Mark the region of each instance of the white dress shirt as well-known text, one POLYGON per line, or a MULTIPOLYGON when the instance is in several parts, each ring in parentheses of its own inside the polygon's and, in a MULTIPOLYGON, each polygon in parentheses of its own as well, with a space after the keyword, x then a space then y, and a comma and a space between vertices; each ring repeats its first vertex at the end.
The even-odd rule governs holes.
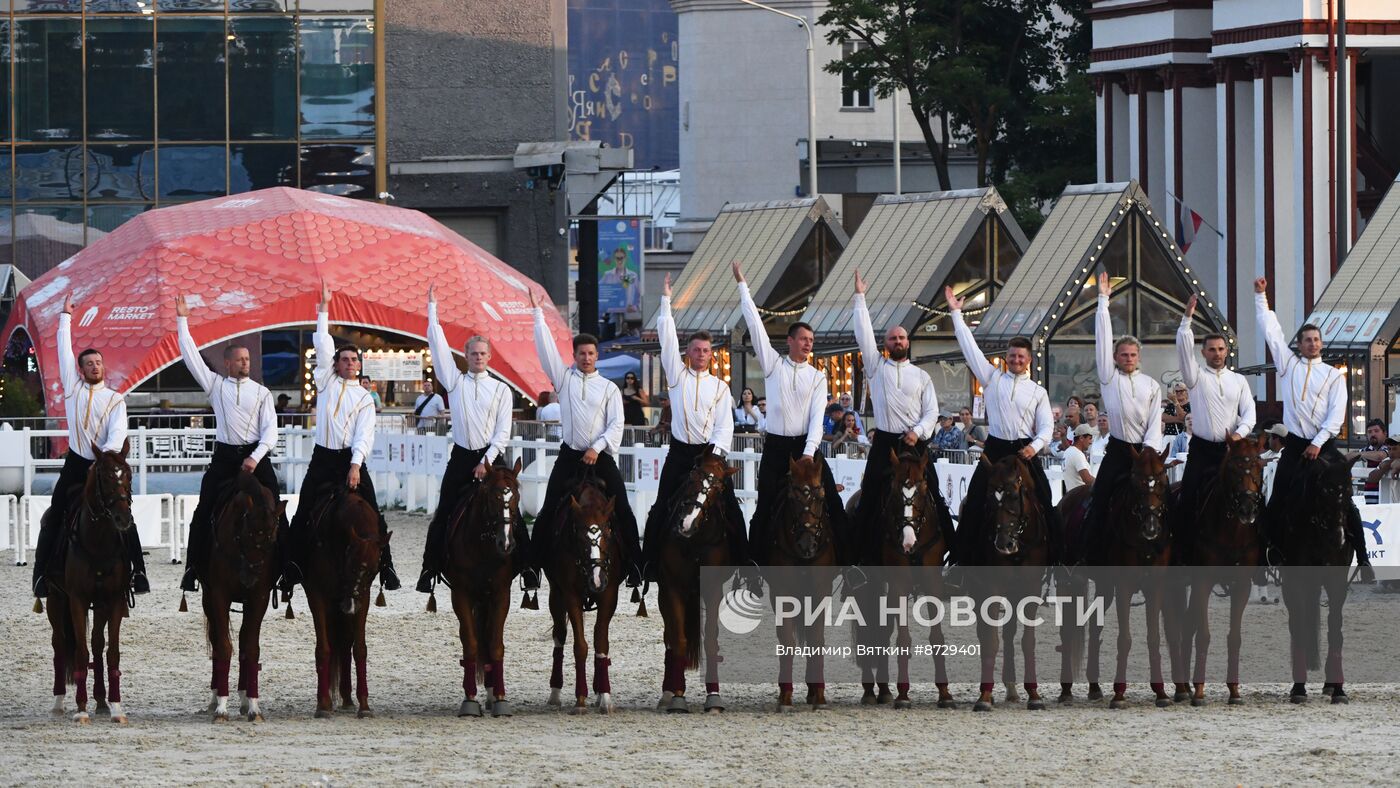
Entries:
POLYGON ((861 352, 866 379, 869 383, 876 430, 902 434, 912 429, 920 440, 928 440, 936 430, 939 415, 935 388, 928 373, 916 366, 908 358, 899 362, 884 357, 877 346, 864 293, 856 293, 854 297, 853 312, 856 342, 861 352))
POLYGON ((1088 483, 1083 480, 1080 471, 1085 470, 1090 470, 1090 464, 1083 451, 1076 446, 1071 445, 1062 452, 1063 459, 1062 476, 1065 494, 1088 483))
POLYGON ((1339 369, 1318 359, 1306 359, 1291 350, 1276 316, 1268 307, 1266 294, 1256 293, 1256 311, 1257 321, 1267 349, 1274 359, 1283 407, 1283 421, 1290 434, 1307 439, 1315 446, 1321 446, 1340 432, 1346 412, 1346 383, 1339 369))
POLYGON ((1247 437, 1253 429, 1256 419, 1255 402, 1247 381, 1242 375, 1227 369, 1218 370, 1207 367, 1203 372, 1198 364, 1193 332, 1190 319, 1184 317, 1175 336, 1184 382, 1190 391, 1192 434, 1215 443, 1224 442, 1232 432, 1240 437, 1247 437))
POLYGON ((970 329, 964 321, 960 310, 953 310, 951 314, 956 339, 970 370, 982 386, 988 421, 989 436, 1008 441, 1031 439, 1030 446, 1037 453, 1050 444, 1055 429, 1047 390, 1031 379, 1029 372, 1016 374, 998 368, 990 362, 980 350, 970 329))
POLYGON ((95 450, 120 453, 127 438, 127 413, 124 397, 107 387, 105 383, 88 384, 79 372, 73 350, 71 335, 71 314, 61 313, 59 319, 57 338, 58 365, 64 394, 69 446, 78 455, 89 460, 95 459, 95 450))
POLYGON ((734 426, 734 411, 732 395, 727 385, 707 370, 697 372, 691 368, 681 353, 671 310, 670 297, 662 295, 656 323, 660 347, 660 358, 670 397, 671 433, 676 440, 689 444, 713 443, 713 453, 723 455, 731 451, 734 426))
POLYGON ((450 412, 453 442, 467 450, 485 449, 484 462, 489 464, 503 453, 510 436, 512 394, 506 384, 493 378, 489 373, 463 373, 458 368, 438 319, 436 302, 430 302, 428 309, 428 341, 437 376, 447 391, 451 401, 450 412))
POLYGON ((745 425, 753 427, 755 431, 762 432, 765 428, 765 417, 758 409, 755 404, 751 415, 745 412, 742 406, 734 407, 733 412, 734 423, 737 425, 745 425))
POLYGON ((362 465, 373 447, 375 424, 375 409, 371 393, 361 385, 357 379, 346 380, 335 373, 336 349, 328 328, 328 313, 318 310, 316 330, 313 336, 316 360, 313 378, 317 391, 316 405, 315 444, 331 450, 351 449, 351 464, 362 465))
POLYGON ((1097 298, 1095 333, 1095 354, 1098 380, 1105 410, 1109 413, 1110 435, 1131 444, 1142 444, 1158 451, 1163 449, 1162 426, 1161 387, 1155 379, 1140 370, 1127 374, 1118 369, 1114 362, 1114 339, 1109 310, 1109 298, 1101 294, 1097 298))
POLYGON ((742 308, 755 354, 765 379, 765 392, 768 403, 766 418, 766 432, 773 435, 789 437, 805 436, 804 455, 813 456, 821 442, 824 412, 828 395, 828 386, 825 374, 807 362, 796 363, 787 355, 780 356, 772 347, 760 314, 746 282, 738 284, 742 308))
POLYGON ((552 333, 545 320, 542 308, 534 309, 534 336, 538 354, 545 372, 554 387, 560 406, 561 437, 564 443, 580 453, 591 448, 599 453, 607 452, 616 458, 624 432, 623 406, 620 388, 596 372, 583 373, 573 366, 565 367, 552 333))
POLYGON ((1090 448, 1090 452, 1091 458, 1095 458, 1101 460, 1107 448, 1109 436, 1096 433, 1090 448))
POLYGON ((209 398, 212 409, 216 417, 216 441, 234 446, 257 445, 250 456, 257 463, 272 451, 277 441, 277 422, 272 396, 266 387, 247 378, 239 379, 216 374, 205 362, 190 332, 187 317, 177 317, 178 342, 184 364, 209 398))

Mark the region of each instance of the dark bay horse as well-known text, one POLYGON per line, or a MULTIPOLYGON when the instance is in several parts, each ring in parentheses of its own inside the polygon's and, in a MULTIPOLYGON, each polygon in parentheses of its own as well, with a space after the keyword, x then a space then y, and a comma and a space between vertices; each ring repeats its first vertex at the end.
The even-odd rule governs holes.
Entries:
POLYGON ((512 582, 516 574, 516 558, 528 548, 519 540, 522 533, 518 476, 523 465, 518 458, 512 469, 491 464, 474 494, 462 501, 447 523, 446 552, 442 573, 451 589, 452 605, 458 621, 463 654, 462 660, 464 697, 457 716, 481 717, 483 712, 478 696, 478 676, 486 687, 488 711, 495 717, 512 716, 513 710, 506 697, 503 667, 505 622, 510 609, 512 582))
POLYGON ((706 712, 719 713, 724 709, 718 681, 718 613, 724 588, 717 582, 710 588, 701 588, 701 567, 718 567, 730 565, 729 528, 724 499, 725 480, 736 473, 721 457, 706 449, 699 457, 670 502, 659 554, 658 579, 659 604, 664 624, 664 676, 659 707, 674 713, 688 713, 685 672, 697 668, 702 644, 702 603, 705 611, 703 618, 703 645, 706 657, 706 712))
POLYGON ((1328 603, 1328 649, 1324 672, 1324 694, 1330 694, 1333 704, 1347 703, 1342 666, 1343 630, 1343 612, 1348 592, 1353 550, 1346 537, 1347 510, 1351 505, 1351 479, 1349 466, 1342 462, 1321 458, 1304 462, 1296 489, 1284 491, 1290 516, 1282 529, 1282 550, 1284 565, 1280 571, 1284 603, 1288 611, 1293 685, 1290 694, 1291 703, 1304 703, 1307 699, 1306 685, 1309 670, 1320 668, 1321 592, 1326 591, 1328 603))
POLYGON ((222 493, 222 504, 214 513, 211 552, 203 577, 202 599, 211 649, 212 666, 210 711, 215 722, 228 721, 229 676, 233 649, 230 634, 230 604, 242 604, 242 621, 239 637, 239 666, 238 689, 241 695, 240 711, 250 722, 264 719, 259 708, 260 630, 281 565, 277 542, 278 524, 286 505, 247 471, 241 471, 222 493))
POLYGON ((48 582, 48 615, 52 630, 54 677, 54 715, 62 715, 67 683, 74 683, 77 709, 72 720, 85 725, 90 720, 87 708, 87 672, 91 661, 96 712, 109 711, 113 723, 128 723, 120 701, 120 626, 129 609, 130 575, 124 536, 135 526, 131 508, 131 474, 127 461, 129 441, 120 452, 97 452, 81 493, 81 501, 69 508, 68 522, 62 526, 60 554, 66 556, 60 583, 48 582), (88 610, 92 609, 91 654, 88 647, 88 610))
MULTIPOLYGON (((971 580, 970 587, 980 610, 988 597, 1001 596, 1023 609, 1028 620, 1036 617, 1039 605, 1018 605, 1018 600, 1041 595, 1043 568, 1050 564, 1051 548, 1047 513, 1042 512, 1028 462, 1013 453, 992 464, 984 454, 980 462, 989 464, 984 511, 988 513, 989 522, 982 524, 975 554, 968 557, 968 565, 981 568, 971 580)), ((1000 638, 1004 638, 1003 677, 1008 702, 1017 702, 1013 640, 1018 612, 991 610, 993 616, 999 612, 1007 618, 1006 624, 996 628, 979 614, 977 628, 981 659, 980 693, 973 711, 992 711, 995 665, 1000 638)), ((1021 639, 1028 710, 1042 710, 1045 706, 1039 693, 1035 656, 1035 627, 1026 626, 1021 639)))
POLYGON ((589 644, 585 635, 584 612, 596 609, 593 644, 595 651, 593 684, 598 712, 608 714, 614 711, 609 675, 609 627, 618 602, 618 591, 625 573, 621 543, 614 532, 614 499, 608 495, 597 480, 587 477, 576 482, 566 506, 560 508, 560 523, 554 534, 550 555, 544 567, 550 586, 549 605, 553 623, 553 654, 550 705, 562 705, 563 669, 563 650, 569 625, 573 630, 575 666, 575 701, 571 714, 581 714, 587 711, 588 689, 586 662, 589 644))
MULTIPOLYGON (((821 467, 814 459, 805 456, 797 460, 789 460, 789 474, 786 487, 773 510, 770 530, 773 544, 767 551, 771 564, 779 570, 771 574, 771 599, 775 601, 780 596, 800 596, 829 590, 830 586, 824 582, 828 575, 833 576, 839 563, 838 538, 827 515, 821 467)), ((811 650, 806 663, 807 702, 813 710, 829 709, 825 694, 824 661, 821 651, 825 641, 824 623, 819 616, 811 625, 783 618, 777 625, 777 639, 783 650, 779 657, 779 712, 793 712, 793 650, 799 640, 811 650)))
MULTIPOLYGON (((1195 654, 1193 706, 1205 705, 1205 670, 1210 641, 1208 618, 1210 597, 1216 584, 1224 585, 1230 597, 1230 630, 1227 638, 1228 660, 1226 680, 1230 706, 1244 703, 1239 692, 1239 666, 1242 620, 1251 587, 1252 576, 1260 559, 1259 519, 1263 508, 1263 467, 1257 442, 1232 436, 1227 441, 1226 455, 1212 487, 1202 492, 1200 513, 1186 512, 1186 517, 1196 517, 1195 535, 1178 562, 1193 567, 1188 610, 1181 630, 1179 664, 1183 667, 1191 665, 1192 645, 1194 640, 1195 654)), ((1174 670, 1179 658, 1173 658, 1174 670)))
POLYGON ((371 582, 379 567, 380 554, 393 533, 386 534, 382 542, 379 535, 378 511, 358 493, 339 487, 321 503, 307 525, 312 531, 304 584, 316 631, 317 718, 331 717, 335 709, 332 698, 333 688, 339 685, 343 709, 356 708, 351 696, 351 661, 353 657, 356 674, 355 698, 360 718, 373 716, 368 703, 366 625, 371 582))
MULTIPOLYGON (((944 523, 939 522, 940 510, 933 497, 938 492, 929 488, 926 475, 929 459, 927 453, 897 452, 891 450, 892 473, 883 508, 884 522, 867 524, 879 532, 880 564, 888 579, 884 592, 889 609, 897 609, 901 600, 919 594, 940 598, 945 594, 941 567, 948 547, 944 538, 944 523)), ((896 687, 898 695, 892 698, 894 709, 911 709, 909 661, 913 643, 906 617, 893 624, 896 634, 896 687)), ((933 647, 939 708, 951 708, 956 705, 949 691, 941 624, 930 627, 929 642, 933 647)), ((875 693, 873 683, 865 681, 862 704, 887 702, 890 695, 887 682, 879 682, 879 695, 875 693)), ((875 677, 886 677, 888 655, 871 658, 876 664, 875 677)), ((879 632, 879 645, 888 645, 890 626, 866 630, 879 632)))

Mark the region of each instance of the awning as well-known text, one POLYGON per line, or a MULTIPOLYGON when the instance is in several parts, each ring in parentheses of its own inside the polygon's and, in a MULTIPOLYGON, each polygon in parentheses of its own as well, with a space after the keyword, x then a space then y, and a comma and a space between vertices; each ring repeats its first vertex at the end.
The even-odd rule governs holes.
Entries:
POLYGON ((1307 321, 1321 327, 1325 348, 1328 353, 1368 353, 1378 344, 1387 348, 1400 334, 1400 190, 1393 182, 1372 218, 1316 303, 1307 321))

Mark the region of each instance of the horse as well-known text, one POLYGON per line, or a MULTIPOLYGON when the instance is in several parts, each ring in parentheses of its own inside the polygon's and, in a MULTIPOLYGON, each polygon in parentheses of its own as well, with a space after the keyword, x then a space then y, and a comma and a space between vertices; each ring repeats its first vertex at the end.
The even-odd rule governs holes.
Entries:
MULTIPOLYGON (((867 524, 879 534, 880 564, 888 578, 884 591, 892 609, 897 609, 898 601, 919 593, 938 598, 945 596, 941 566, 948 548, 934 497, 938 491, 929 488, 926 476, 928 453, 897 452, 890 450, 890 465, 892 472, 883 507, 884 522, 867 524)), ((911 709, 909 664, 912 642, 907 617, 899 617, 896 628, 897 696, 891 696, 887 681, 879 681, 879 695, 875 691, 876 682, 864 681, 863 705, 891 703, 895 709, 911 709)), ((956 705, 949 691, 941 625, 935 624, 930 628, 929 637, 935 661, 935 674, 939 708, 952 708, 956 705)), ((875 667, 874 675, 865 678, 887 678, 887 655, 869 657, 865 667, 875 667)), ((877 645, 888 646, 890 626, 865 626, 866 631, 879 633, 877 645)))
MULTIPOLYGON (((813 583, 820 584, 829 573, 834 573, 839 561, 837 537, 827 515, 821 467, 812 457, 789 461, 788 483, 772 512, 770 563, 775 567, 789 567, 793 569, 773 573, 771 598, 775 604, 778 597, 799 597, 814 590, 813 583)), ((813 623, 800 626, 789 619, 781 619, 777 626, 777 637, 781 649, 779 659, 779 696, 777 710, 781 713, 793 712, 793 655, 799 636, 810 651, 806 661, 807 703, 814 710, 829 709, 825 694, 823 647, 825 634, 823 621, 818 617, 813 623)))
POLYGON ((730 525, 726 517, 724 495, 726 479, 738 472, 712 451, 703 451, 670 502, 659 554, 658 579, 659 604, 663 620, 665 650, 662 695, 658 705, 669 713, 688 713, 685 672, 698 666, 702 642, 705 650, 706 672, 706 697, 704 709, 707 713, 721 713, 724 707, 718 686, 718 614, 723 590, 721 582, 706 586, 701 583, 702 567, 728 566, 731 562, 728 537, 730 525), (705 609, 703 642, 701 605, 705 609))
POLYGON ((511 717, 514 710, 506 698, 503 668, 505 623, 510 607, 512 582, 516 574, 515 559, 526 549, 517 539, 521 522, 518 475, 523 467, 519 458, 512 468, 490 465, 475 493, 461 502, 447 523, 446 558, 442 574, 451 590, 451 600, 458 622, 463 654, 462 660, 464 697, 457 716, 482 717, 484 712, 477 698, 479 676, 486 689, 488 707, 493 717, 511 717))
POLYGON ((1190 588, 1189 606, 1181 634, 1179 650, 1180 666, 1190 666, 1193 639, 1196 650, 1192 706, 1202 706, 1206 704, 1204 692, 1206 660, 1210 643, 1208 616, 1209 599, 1216 583, 1224 585, 1230 597, 1230 627, 1227 643, 1228 654, 1227 683, 1230 706, 1244 703, 1239 691, 1239 665, 1242 619, 1249 597, 1253 572, 1260 559, 1259 517, 1263 506, 1263 469, 1258 444, 1251 440, 1231 436, 1218 474, 1209 490, 1202 491, 1200 513, 1186 512, 1187 517, 1195 516, 1198 524, 1191 544, 1187 546, 1192 553, 1181 562, 1197 567, 1190 588))
POLYGON ((609 627, 617 606, 619 589, 625 573, 621 543, 614 533, 614 500, 596 479, 586 477, 576 481, 565 508, 561 506, 559 527, 555 531, 551 554, 544 567, 550 586, 549 605, 553 623, 553 653, 549 705, 560 706, 563 683, 563 649, 569 624, 573 629, 575 666, 575 702, 570 714, 582 714, 587 711, 588 689, 586 663, 588 648, 584 626, 584 612, 596 608, 594 643, 595 652, 593 688, 599 713, 610 714, 615 710, 608 673, 609 627))
POLYGON ((1284 604, 1288 612, 1293 684, 1289 700, 1296 704, 1307 702, 1306 683, 1309 670, 1320 668, 1320 595, 1326 590, 1328 604, 1328 648, 1325 670, 1324 694, 1330 694, 1333 705, 1349 702, 1343 686, 1342 654, 1343 640, 1343 610, 1347 598, 1353 551, 1346 534, 1347 509, 1352 505, 1350 468, 1344 462, 1318 458, 1304 463, 1294 489, 1283 492, 1290 513, 1281 530, 1283 565, 1280 570, 1284 604))
POLYGON ((242 618, 239 637, 239 667, 238 688, 241 696, 240 711, 250 721, 262 721, 258 687, 260 630, 281 565, 277 542, 278 525, 286 504, 279 500, 250 473, 242 470, 221 492, 222 503, 213 517, 212 548, 203 577, 202 599, 211 651, 212 665, 210 710, 214 722, 228 722, 229 675, 232 653, 229 612, 231 603, 242 603, 242 618))
MULTIPOLYGON (((981 462, 987 464, 988 478, 984 511, 991 513, 988 532, 978 538, 976 554, 968 557, 969 564, 984 567, 975 577, 974 592, 980 609, 989 597, 1000 596, 1012 601, 1038 596, 1041 590, 1041 575, 1032 575, 1029 570, 1048 566, 1050 562, 1050 537, 1047 516, 1041 509, 1030 468, 1018 454, 1009 455, 993 463, 983 454, 981 462)), ((973 711, 990 712, 993 706, 994 675, 1000 628, 985 621, 988 616, 978 615, 977 631, 981 658, 981 679, 979 696, 973 711)), ((1035 651, 1035 627, 1026 626, 1021 638, 1028 710, 1043 710, 1045 705, 1038 691, 1035 651)), ((1007 702, 1016 702, 1014 648, 1015 618, 1007 614, 1003 676, 1007 702)), ((1023 607, 1027 620, 1036 617, 1039 604, 1023 607)), ((1012 612, 991 610, 991 616, 1012 612)))
POLYGON ((125 535, 135 526, 131 506, 131 474, 127 461, 130 445, 127 441, 120 452, 97 451, 77 505, 71 507, 62 533, 60 553, 66 556, 60 583, 48 582, 48 616, 52 631, 54 679, 54 716, 62 716, 67 682, 75 685, 76 710, 72 720, 80 724, 89 724, 87 682, 90 657, 93 674, 93 694, 96 712, 109 711, 112 722, 125 725, 128 720, 122 708, 120 688, 120 628, 132 598, 125 535), (87 643, 89 607, 93 612, 90 654, 87 643))
POLYGON ((370 585, 378 569, 381 551, 387 546, 391 532, 380 539, 378 513, 370 503, 356 492, 341 487, 333 491, 316 509, 307 527, 313 530, 310 537, 312 543, 303 583, 313 618, 316 636, 317 701, 316 718, 330 718, 335 712, 332 697, 333 686, 339 685, 343 711, 356 707, 351 697, 350 667, 353 655, 356 672, 355 699, 358 703, 358 718, 373 717, 368 701, 365 625, 368 610, 370 585))

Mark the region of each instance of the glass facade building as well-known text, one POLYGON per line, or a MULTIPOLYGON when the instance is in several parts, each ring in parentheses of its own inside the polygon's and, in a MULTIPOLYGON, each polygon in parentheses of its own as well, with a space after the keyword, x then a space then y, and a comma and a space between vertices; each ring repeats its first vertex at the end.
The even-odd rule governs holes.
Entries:
POLYGON ((276 186, 292 186, 360 198, 374 198, 383 179, 377 149, 376 0, 0 0, 0 245, 0 264, 13 263, 32 279, 137 214, 156 207, 276 186))

